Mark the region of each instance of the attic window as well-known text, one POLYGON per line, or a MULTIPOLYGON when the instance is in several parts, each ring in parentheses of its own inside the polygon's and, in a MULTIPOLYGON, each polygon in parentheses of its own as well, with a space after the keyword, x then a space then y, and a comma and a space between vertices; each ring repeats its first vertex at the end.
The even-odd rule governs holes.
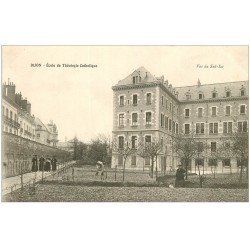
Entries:
POLYGON ((133 79, 133 84, 135 84, 139 82, 141 82, 141 77, 139 76, 134 76, 133 79))
POLYGON ((199 95, 199 99, 203 99, 203 94, 201 92, 199 95))
POLYGON ((226 97, 230 97, 231 96, 231 92, 230 91, 226 91, 226 97))
POLYGON ((243 88, 241 91, 241 96, 245 96, 245 90, 243 88))

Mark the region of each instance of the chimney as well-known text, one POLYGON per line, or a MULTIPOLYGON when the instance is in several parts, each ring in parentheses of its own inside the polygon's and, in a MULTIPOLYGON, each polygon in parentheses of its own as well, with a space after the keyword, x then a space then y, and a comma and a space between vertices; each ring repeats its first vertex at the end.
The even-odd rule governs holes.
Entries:
POLYGON ((198 85, 200 88, 201 84, 200 79, 198 78, 197 86, 198 85))
POLYGON ((8 78, 8 84, 3 86, 3 95, 6 96, 13 101, 15 101, 15 90, 16 86, 12 83, 14 82, 10 82, 8 78))
POLYGON ((21 106, 23 110, 27 111, 27 99, 22 99, 21 102, 21 106))
POLYGON ((27 111, 30 115, 31 113, 31 103, 29 102, 27 102, 27 111))
POLYGON ((16 94, 15 95, 15 99, 16 105, 17 103, 20 107, 21 105, 22 96, 21 92, 16 94))

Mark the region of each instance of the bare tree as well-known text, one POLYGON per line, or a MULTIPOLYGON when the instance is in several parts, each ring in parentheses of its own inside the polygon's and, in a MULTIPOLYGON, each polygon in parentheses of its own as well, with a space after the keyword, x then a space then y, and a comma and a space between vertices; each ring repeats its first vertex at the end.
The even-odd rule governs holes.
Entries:
POLYGON ((138 150, 137 154, 143 158, 149 157, 151 161, 150 174, 151 178, 153 178, 154 166, 154 162, 156 162, 156 169, 155 167, 156 174, 156 178, 157 176, 157 159, 160 154, 161 154, 163 146, 161 141, 154 139, 150 142, 145 142, 141 139, 138 149, 138 150))
POLYGON ((248 133, 244 132, 236 132, 238 133, 234 133, 231 140, 232 140, 232 151, 238 160, 240 164, 240 174, 239 181, 241 184, 242 180, 243 170, 245 167, 246 171, 246 175, 248 179, 248 133))
POLYGON ((188 171, 188 166, 190 161, 197 156, 197 142, 195 139, 193 134, 189 134, 187 135, 183 134, 179 134, 174 138, 173 139, 173 146, 174 150, 179 157, 184 163, 186 172, 186 179, 187 181, 188 171))
POLYGON ((125 170, 127 158, 131 155, 135 154, 137 150, 135 146, 134 148, 131 141, 124 142, 119 145, 116 140, 113 140, 112 145, 112 153, 117 153, 115 154, 119 155, 123 157, 123 183, 125 180, 125 170))

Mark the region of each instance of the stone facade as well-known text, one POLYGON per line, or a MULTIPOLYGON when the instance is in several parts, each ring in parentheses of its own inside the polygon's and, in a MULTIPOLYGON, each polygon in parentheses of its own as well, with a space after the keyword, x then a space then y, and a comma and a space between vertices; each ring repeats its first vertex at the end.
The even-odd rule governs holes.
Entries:
MULTIPOLYGON (((131 142, 132 136, 136 136, 137 140, 145 140, 145 137, 150 135, 152 140, 162 141, 164 146, 157 163, 158 169, 164 169, 175 168, 180 161, 173 151, 173 138, 179 133, 183 133, 187 132, 194 133, 198 141, 211 145, 211 143, 219 143, 220 137, 227 137, 229 134, 238 130, 240 125, 243 129, 247 129, 248 117, 248 81, 211 84, 206 84, 202 85, 198 79, 198 85, 175 88, 161 77, 155 77, 142 66, 123 80, 119 81, 113 88, 113 141, 119 141, 119 137, 123 137, 124 143, 131 142)), ((128 158, 126 164, 126 168, 139 169, 149 167, 150 161, 135 155, 128 158)), ((112 161, 112 167, 116 166, 121 167, 123 162, 120 156, 113 152, 112 161)), ((231 165, 236 166, 236 160, 232 160, 231 165)), ((195 161, 192 161, 190 167, 194 168, 195 161)))

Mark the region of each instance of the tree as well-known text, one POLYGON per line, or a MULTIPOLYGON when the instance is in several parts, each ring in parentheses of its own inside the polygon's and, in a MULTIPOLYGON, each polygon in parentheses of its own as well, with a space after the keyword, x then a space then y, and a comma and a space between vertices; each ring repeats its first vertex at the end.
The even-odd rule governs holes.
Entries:
POLYGON ((179 134, 174 138, 173 139, 173 146, 174 150, 179 157, 183 162, 185 167, 186 173, 186 179, 187 181, 188 171, 188 167, 189 163, 197 154, 197 144, 193 134, 186 135, 184 134, 179 134))
POLYGON ((240 176, 239 180, 241 184, 242 181, 243 170, 245 167, 246 171, 246 175, 248 179, 248 133, 244 132, 236 132, 238 133, 234 133, 231 140, 232 140, 232 150, 234 153, 240 164, 240 176))
POLYGON ((162 151, 162 146, 163 148, 162 142, 157 140, 153 140, 152 142, 143 142, 143 140, 142 139, 138 148, 138 155, 144 158, 149 157, 151 161, 151 165, 150 174, 151 178, 153 178, 154 164, 155 161, 156 163, 156 178, 157 176, 157 160, 158 156, 162 151))
MULTIPOLYGON (((133 147, 132 142, 127 140, 126 143, 123 139, 123 142, 119 142, 118 144, 117 140, 113 140, 112 145, 112 153, 116 153, 118 155, 122 156, 123 160, 123 183, 125 180, 125 170, 127 158, 131 155, 135 154, 137 151, 136 147, 133 147)), ((123 136, 122 138, 124 138, 123 136)))

